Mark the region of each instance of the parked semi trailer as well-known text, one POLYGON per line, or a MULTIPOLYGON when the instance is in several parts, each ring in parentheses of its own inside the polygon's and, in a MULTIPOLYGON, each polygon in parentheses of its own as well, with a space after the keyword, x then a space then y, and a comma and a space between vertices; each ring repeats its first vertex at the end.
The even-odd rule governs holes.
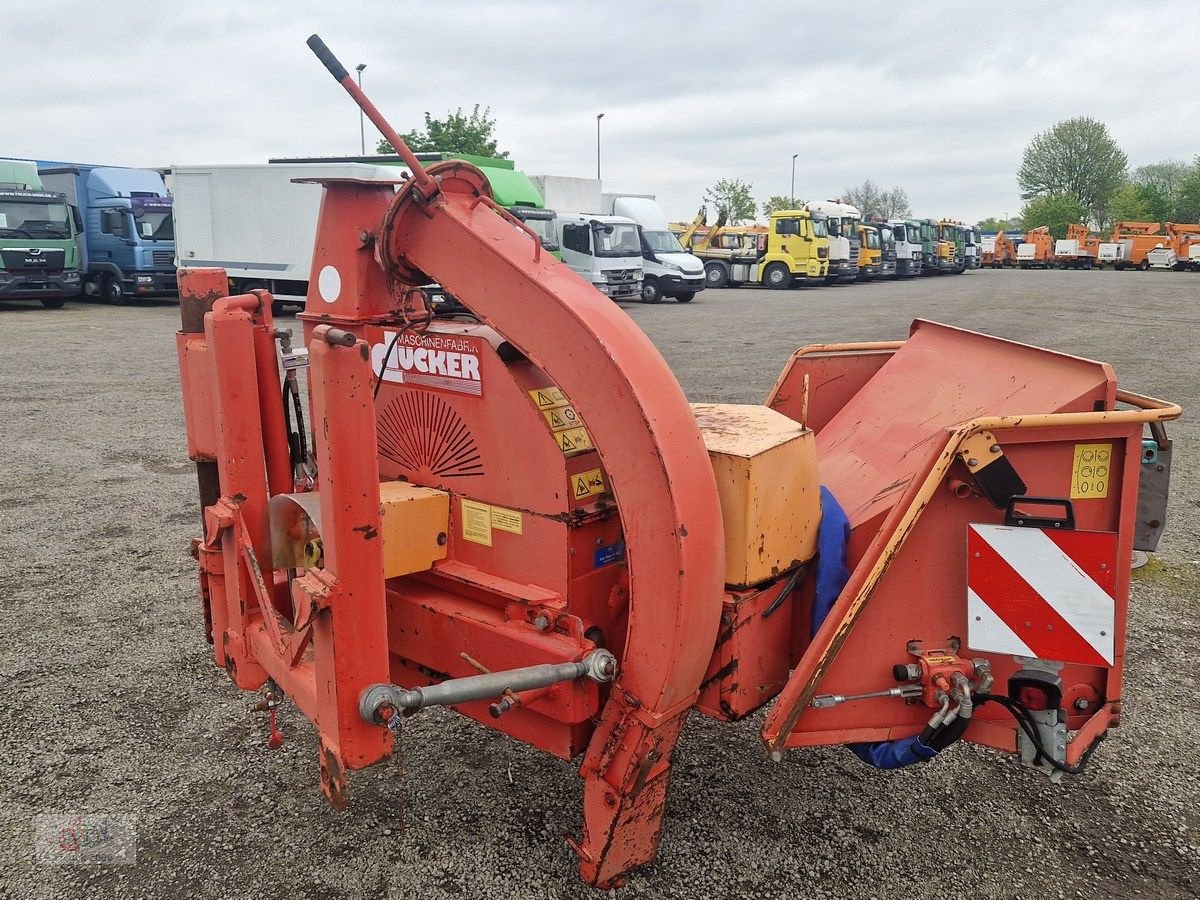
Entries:
POLYGON ((891 219, 889 223, 896 241, 896 273, 898 278, 914 277, 923 273, 924 262, 924 253, 921 238, 921 227, 919 221, 912 219, 891 219))
POLYGON ((861 244, 857 229, 862 217, 860 211, 854 206, 837 201, 808 201, 803 208, 812 214, 824 216, 829 239, 829 262, 826 283, 851 283, 859 277, 859 259, 861 244))
POLYGON ((945 240, 939 220, 929 218, 920 220, 920 230, 924 259, 923 275, 947 274, 952 271, 954 264, 954 244, 952 240, 945 240))
POLYGON ((966 268, 965 238, 961 224, 955 221, 943 219, 938 221, 938 231, 940 244, 944 245, 947 251, 946 256, 939 256, 939 263, 945 262, 944 271, 953 274, 962 274, 966 268))
POLYGON ((79 164, 44 164, 38 172, 46 185, 65 194, 81 211, 83 226, 78 238, 83 293, 116 304, 124 304, 135 298, 176 296, 177 291, 172 200, 161 173, 153 170, 79 164))
POLYGON ((858 224, 857 231, 860 245, 858 275, 858 281, 873 281, 882 272, 882 244, 877 226, 858 224))
MULTIPOLYGON (((477 200, 487 181, 478 169, 412 160, 413 178, 401 188, 334 178, 325 185, 313 268, 337 274, 318 283, 301 318, 308 365, 301 369, 314 427, 285 412, 270 297, 222 296, 229 280, 222 270, 184 270, 178 352, 188 453, 196 462, 203 520, 194 543, 204 633, 194 639, 241 690, 266 690, 271 746, 280 745, 275 706, 310 720, 321 790, 334 809, 346 810, 354 772, 400 755, 412 717, 433 706, 470 718, 479 743, 508 737, 546 754, 546 771, 579 771, 581 822, 567 839, 588 885, 616 890, 635 868, 678 851, 662 834, 676 742, 698 715, 733 723, 759 713, 764 766, 813 747, 835 747, 879 770, 926 766, 961 740, 991 749, 962 756, 936 780, 967 783, 1008 764, 1032 808, 1068 804, 1031 783, 1036 772, 1058 780, 1080 773, 1123 713, 1131 550, 1156 546, 1167 509, 1171 445, 1165 425, 1181 408, 1119 387, 1112 365, 918 319, 903 340, 809 346, 794 352, 762 405, 691 404, 661 354, 632 320, 477 200), (424 276, 449 287, 478 320, 414 316, 424 276)), ((915 770, 900 785, 843 776, 839 806, 848 824, 874 794, 931 791, 933 776, 915 770)), ((923 849, 946 827, 987 827, 975 817, 947 824, 953 786, 938 805, 911 803, 902 826, 923 849)), ((309 43, 401 155, 408 148, 315 35, 309 43)), ((494 816, 483 797, 429 796, 434 815, 494 816)), ((764 868, 804 851, 789 830, 776 846, 764 839, 764 868)), ((1156 689, 1144 697, 1146 717, 1170 718, 1179 699, 1156 689)), ((295 764, 258 755, 252 779, 283 777, 295 764)), ((720 777, 747 777, 745 760, 703 780, 711 791, 738 796, 720 777)), ((507 856, 521 884, 540 857, 507 856)), ((259 788, 230 782, 225 792, 247 801, 259 788)), ((526 791, 539 789, 539 761, 531 754, 526 791)), ((1099 753, 1138 752, 1119 735, 1099 753)), ((1090 772, 1084 803, 1110 775, 1090 772)), ((967 866, 947 859, 946 886, 956 879, 967 866)), ((443 713, 422 730, 458 727, 443 713)), ((762 775, 812 790, 811 780, 762 775)))
POLYGON ((870 224, 878 230, 880 247, 880 278, 897 279, 898 243, 893 228, 889 223, 882 221, 875 221, 870 224))
POLYGON ((20 160, 0 160, 0 300, 37 299, 47 308, 61 308, 67 300, 79 294, 81 281, 79 254, 76 239, 81 226, 80 213, 62 192, 46 188, 39 176, 36 163, 20 160))
POLYGON ((708 285, 712 287, 737 287, 749 284, 759 284, 772 289, 784 289, 804 285, 815 286, 826 282, 830 263, 830 242, 824 217, 803 209, 774 211, 771 215, 765 233, 754 229, 716 229, 704 238, 704 246, 693 249, 694 254, 703 261, 708 285))

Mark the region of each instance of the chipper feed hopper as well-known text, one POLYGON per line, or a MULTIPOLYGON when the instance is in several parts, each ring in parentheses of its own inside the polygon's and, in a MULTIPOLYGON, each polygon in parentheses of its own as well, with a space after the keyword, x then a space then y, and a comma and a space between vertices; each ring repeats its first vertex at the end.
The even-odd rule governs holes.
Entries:
POLYGON ((267 689, 267 709, 288 698, 317 727, 322 789, 336 807, 345 803, 348 772, 386 760, 406 717, 440 704, 580 767, 584 823, 571 842, 587 883, 612 886, 657 853, 673 749, 689 714, 736 721, 771 703, 761 735, 770 760, 792 748, 843 743, 866 762, 887 768, 928 759, 959 738, 996 748, 1055 778, 1076 771, 1120 716, 1131 550, 1155 547, 1163 525, 1171 446, 1162 427, 1180 408, 1120 390, 1109 365, 918 320, 904 342, 811 346, 796 352, 763 406, 690 404, 657 349, 619 308, 544 251, 536 236, 495 203, 479 170, 457 160, 423 168, 316 36, 309 45, 408 162, 412 176, 393 183, 326 179, 301 342, 275 327, 267 291, 231 297, 221 269, 181 270, 183 328, 177 337, 190 456, 197 466, 204 536, 195 542, 205 620, 216 661, 243 690, 267 689), (469 312, 438 319, 428 300, 434 283, 469 312))

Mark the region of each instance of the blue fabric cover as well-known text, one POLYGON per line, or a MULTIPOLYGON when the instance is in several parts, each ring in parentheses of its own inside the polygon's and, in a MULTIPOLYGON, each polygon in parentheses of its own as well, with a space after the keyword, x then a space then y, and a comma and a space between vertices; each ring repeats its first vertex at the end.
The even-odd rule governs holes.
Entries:
MULTIPOLYGON (((816 563, 815 588, 811 614, 811 634, 815 635, 851 576, 846 564, 846 548, 851 532, 848 517, 830 490, 821 485, 822 515, 818 533, 818 555, 816 563)), ((880 769, 894 769, 933 758, 938 751, 921 743, 918 735, 891 741, 854 743, 847 746, 861 761, 880 769)))

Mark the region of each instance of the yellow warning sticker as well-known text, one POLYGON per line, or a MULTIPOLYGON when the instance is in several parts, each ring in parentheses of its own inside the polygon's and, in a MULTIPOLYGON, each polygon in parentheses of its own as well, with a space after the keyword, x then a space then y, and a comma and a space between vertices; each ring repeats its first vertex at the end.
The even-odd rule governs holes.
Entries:
POLYGON ((1095 444, 1076 444, 1074 451, 1070 500, 1107 498, 1111 477, 1112 455, 1113 445, 1109 442, 1095 444))
POLYGON ((571 480, 574 499, 582 500, 591 496, 604 493, 606 488, 601 469, 597 468, 571 476, 571 480))
POLYGON ((554 409, 546 409, 541 411, 551 430, 555 432, 584 425, 582 420, 572 406, 569 405, 554 409))
POLYGON ((555 433, 560 447, 565 454, 569 454, 594 449, 589 434, 585 427, 579 427, 555 433))
POLYGON ((559 388, 553 386, 531 390, 529 394, 540 410, 552 409, 567 406, 569 401, 559 388))
POLYGON ((492 509, 489 505, 465 499, 461 499, 462 536, 464 540, 488 546, 492 546, 492 522, 491 513, 492 509))
POLYGON ((522 515, 519 511, 493 506, 491 510, 491 524, 492 528, 519 535, 523 533, 523 524, 522 515))

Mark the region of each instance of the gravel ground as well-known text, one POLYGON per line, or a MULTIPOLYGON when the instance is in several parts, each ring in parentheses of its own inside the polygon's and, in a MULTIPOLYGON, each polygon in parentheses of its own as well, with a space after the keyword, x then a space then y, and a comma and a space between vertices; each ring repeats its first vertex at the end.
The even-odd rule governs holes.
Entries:
MULTIPOLYGON (((198 523, 193 467, 186 459, 172 334, 178 319, 174 303, 124 308, 75 303, 60 311, 0 303, 0 639, 0 898, 125 898, 590 897, 561 838, 579 827, 579 783, 573 768, 447 712, 425 712, 406 726, 403 760, 352 776, 350 811, 334 814, 320 798, 313 732, 293 709, 283 709, 284 748, 269 752, 263 720, 213 665, 202 637, 194 566, 185 549, 198 523), (130 815, 137 832, 135 865, 65 866, 37 861, 34 817, 68 812, 130 815)), ((696 717, 678 746, 660 858, 612 895, 626 897, 1194 897, 1200 888, 1197 666, 1200 499, 1193 461, 1200 446, 1194 417, 1179 423, 1170 526, 1156 559, 1139 573, 1132 603, 1124 725, 1100 749, 1087 773, 1058 786, 988 751, 960 745, 930 764, 894 773, 874 772, 837 747, 795 752, 780 766, 766 763, 757 740, 758 719, 730 727, 696 717)), ((907 283, 781 292, 746 290, 704 292, 690 306, 627 307, 666 355, 693 400, 760 402, 792 349, 810 341, 902 338, 912 317, 922 316, 1111 361, 1124 386, 1199 407, 1196 342, 1198 277, 1188 274, 988 271, 907 283)))

